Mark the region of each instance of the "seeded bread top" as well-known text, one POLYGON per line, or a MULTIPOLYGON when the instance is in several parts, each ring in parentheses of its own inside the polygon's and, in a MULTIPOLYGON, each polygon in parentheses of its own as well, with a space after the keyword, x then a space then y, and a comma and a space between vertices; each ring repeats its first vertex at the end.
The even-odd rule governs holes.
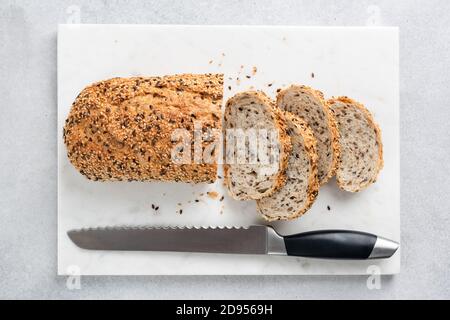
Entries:
MULTIPOLYGON (((216 159, 211 163, 197 163, 175 164, 172 160, 171 153, 175 143, 171 136, 176 129, 185 129, 192 135, 195 121, 201 121, 203 130, 217 129, 221 131, 221 105, 223 89, 223 74, 212 74, 198 75, 186 74, 163 77, 152 77, 116 78, 96 83, 85 88, 78 96, 73 104, 64 128, 64 138, 67 148, 69 160, 86 177, 93 180, 136 180, 140 181, 157 180, 195 182, 212 182, 216 179, 217 163, 216 159)), ((202 146, 207 149, 213 142, 207 141, 202 146)), ((214 156, 218 150, 212 150, 214 156)))

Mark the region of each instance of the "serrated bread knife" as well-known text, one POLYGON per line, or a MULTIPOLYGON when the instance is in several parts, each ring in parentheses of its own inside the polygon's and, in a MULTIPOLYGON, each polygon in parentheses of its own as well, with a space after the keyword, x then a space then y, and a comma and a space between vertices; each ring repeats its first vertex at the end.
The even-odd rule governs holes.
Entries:
POLYGON ((169 227, 165 228, 147 227, 116 227, 94 228, 72 230, 68 232, 69 238, 80 248, 92 250, 154 251, 196 252, 211 253, 254 254, 266 254, 335 259, 364 259, 387 258, 391 257, 399 247, 399 243, 368 233, 345 230, 325 230, 308 232, 285 236, 281 236, 270 226, 257 225, 246 228, 187 228, 169 227))

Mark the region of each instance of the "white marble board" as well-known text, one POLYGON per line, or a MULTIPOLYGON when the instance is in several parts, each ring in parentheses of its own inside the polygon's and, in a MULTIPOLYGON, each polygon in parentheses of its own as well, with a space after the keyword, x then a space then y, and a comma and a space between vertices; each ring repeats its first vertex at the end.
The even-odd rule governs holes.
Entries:
POLYGON ((72 102, 80 91, 89 83, 113 77, 147 76, 183 73, 225 73, 224 100, 239 91, 255 88, 263 90, 274 98, 276 89, 292 83, 306 84, 322 90, 326 96, 348 95, 364 103, 373 113, 382 130, 385 166, 377 183, 361 193, 351 194, 339 190, 333 180, 321 189, 317 201, 305 216, 295 221, 274 223, 276 229, 283 234, 322 229, 350 229, 370 232, 399 241, 400 237, 399 129, 398 28, 336 27, 194 26, 140 25, 60 25, 58 36, 58 274, 63 275, 79 271, 82 275, 229 274, 363 274, 377 270, 384 274, 398 273, 400 269, 400 251, 388 260, 356 261, 337 261, 274 256, 199 254, 151 252, 121 252, 89 251, 78 248, 68 239, 66 232, 72 228, 112 225, 141 225, 242 226, 264 222, 257 216, 254 202, 237 202, 228 197, 219 179, 215 185, 197 185, 166 183, 107 183, 91 182, 79 174, 68 161, 62 138, 62 128, 72 102), (226 196, 223 202, 198 194, 214 190, 226 196), (178 202, 182 203, 183 215, 176 213, 178 202), (150 207, 153 203, 160 207, 156 212, 150 207), (253 66, 257 68, 256 74, 252 75, 253 66), (379 269, 367 268, 375 264, 379 269))

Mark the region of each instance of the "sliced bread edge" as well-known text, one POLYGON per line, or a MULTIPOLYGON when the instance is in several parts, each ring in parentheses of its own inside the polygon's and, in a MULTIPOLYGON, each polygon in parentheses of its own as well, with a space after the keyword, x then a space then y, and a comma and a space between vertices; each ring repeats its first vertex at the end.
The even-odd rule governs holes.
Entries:
MULTIPOLYGON (((341 153, 339 141, 339 133, 336 121, 327 100, 325 100, 324 95, 321 91, 318 90, 305 85, 296 85, 294 84, 280 91, 277 96, 277 106, 280 107, 282 99, 286 93, 290 90, 302 90, 306 91, 319 101, 323 107, 323 110, 326 116, 327 122, 327 126, 330 132, 331 144, 332 160, 327 173, 324 178, 320 181, 320 185, 323 185, 329 181, 336 173, 339 163, 340 153, 341 153)), ((297 115, 301 118, 303 116, 297 115)))
MULTIPOLYGON (((227 100, 224 115, 224 123, 223 127, 224 135, 227 128, 226 122, 227 108, 233 103, 234 103, 244 95, 251 95, 265 105, 273 116, 274 120, 274 125, 277 130, 280 147, 278 174, 272 187, 258 197, 242 196, 238 196, 234 194, 230 185, 229 173, 230 165, 224 160, 223 171, 224 169, 224 184, 227 188, 229 194, 236 200, 256 200, 263 197, 269 196, 282 187, 286 180, 285 172, 288 164, 289 157, 292 147, 289 135, 286 132, 286 126, 283 114, 276 106, 274 101, 261 91, 244 91, 237 94, 227 100)), ((225 157, 226 152, 224 152, 225 157)))
MULTIPOLYGON (((308 183, 306 198, 304 202, 304 206, 299 210, 290 214, 289 213, 277 216, 273 216, 265 213, 264 202, 268 201, 270 197, 257 200, 257 208, 266 221, 287 220, 295 219, 299 217, 309 210, 317 197, 320 186, 318 176, 318 162, 317 147, 316 149, 317 142, 312 130, 304 120, 297 116, 288 112, 283 112, 287 122, 289 122, 295 126, 296 131, 288 130, 291 134, 297 134, 301 135, 304 149, 309 158, 308 183)), ((276 192, 282 192, 282 188, 276 192)), ((294 156, 293 152, 290 157, 294 156)), ((289 181, 289 177, 287 177, 287 181, 289 181)))
MULTIPOLYGON (((349 105, 352 105, 359 109, 363 113, 368 124, 374 131, 378 147, 378 159, 376 167, 376 172, 373 178, 355 188, 346 188, 345 184, 341 180, 339 176, 340 163, 338 163, 338 167, 336 173, 336 180, 338 187, 342 190, 350 192, 358 192, 366 188, 377 180, 380 172, 384 166, 383 153, 383 147, 381 135, 381 129, 375 121, 370 111, 361 103, 350 98, 346 96, 341 96, 328 99, 328 103, 331 107, 336 101, 349 105)), ((333 113, 333 109, 332 107, 330 109, 333 113)))

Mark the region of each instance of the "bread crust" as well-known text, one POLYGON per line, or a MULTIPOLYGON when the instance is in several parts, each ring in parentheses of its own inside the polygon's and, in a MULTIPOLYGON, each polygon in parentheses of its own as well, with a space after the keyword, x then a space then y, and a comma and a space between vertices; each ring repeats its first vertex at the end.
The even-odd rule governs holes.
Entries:
POLYGON ((320 186, 318 175, 318 164, 317 145, 317 141, 310 126, 301 118, 287 111, 282 113, 286 119, 292 121, 303 138, 305 150, 309 156, 310 167, 308 181, 307 198, 305 202, 305 206, 300 210, 288 216, 283 216, 275 217, 264 214, 257 200, 257 209, 262 214, 266 221, 291 220, 298 218, 308 211, 317 198, 320 186))
MULTIPOLYGON (((336 173, 336 180, 339 188, 345 191, 354 192, 358 192, 364 189, 377 180, 378 176, 384 165, 383 154, 383 146, 382 142, 381 131, 378 125, 375 121, 372 115, 368 109, 362 104, 346 96, 341 96, 337 97, 333 97, 327 101, 331 105, 338 101, 348 105, 353 105, 359 109, 364 114, 365 118, 369 125, 374 130, 378 147, 378 159, 376 168, 377 168, 375 176, 371 179, 370 179, 365 183, 360 185, 359 188, 353 189, 346 188, 345 184, 339 179, 339 175, 336 173)), ((339 170, 339 165, 337 170, 339 170)))
POLYGON ((324 111, 326 115, 327 121, 327 127, 329 128, 331 137, 331 144, 333 156, 329 171, 322 181, 320 181, 320 185, 323 185, 329 181, 336 173, 337 168, 338 168, 341 151, 339 140, 339 132, 337 128, 337 124, 334 116, 331 110, 327 100, 325 100, 324 95, 321 91, 318 90, 305 85, 296 85, 294 84, 280 91, 277 96, 277 105, 279 106, 285 94, 290 90, 302 90, 307 91, 318 100, 321 102, 324 111))
MULTIPOLYGON (((67 147, 68 158, 78 171, 90 180, 101 181, 150 181, 155 180, 189 182, 214 182, 217 174, 217 159, 215 150, 213 160, 209 163, 174 163, 171 158, 171 153, 175 143, 171 136, 176 129, 186 129, 192 135, 194 121, 202 121, 203 130, 212 129, 221 130, 221 106, 223 90, 223 74, 182 74, 162 77, 149 77, 115 78, 95 83, 85 88, 78 96, 72 106, 63 130, 64 141, 67 147)), ((202 141, 202 148, 208 147, 212 143, 202 141)))
POLYGON ((272 194, 278 190, 285 184, 286 178, 286 170, 288 165, 288 161, 290 154, 292 151, 292 146, 290 137, 286 131, 287 129, 283 113, 278 109, 273 102, 273 110, 275 114, 276 118, 277 127, 278 127, 280 145, 282 146, 283 151, 280 156, 280 165, 279 167, 280 173, 278 176, 278 178, 273 190, 269 195, 272 194))
MULTIPOLYGON (((272 188, 271 188, 261 195, 261 197, 269 196, 281 188, 284 184, 286 180, 286 175, 285 173, 288 163, 289 156, 292 149, 291 141, 286 132, 286 126, 283 113, 277 108, 274 101, 261 91, 248 91, 244 92, 238 93, 226 101, 226 109, 232 104, 235 104, 239 99, 250 96, 260 101, 262 104, 267 106, 269 112, 270 112, 274 115, 275 127, 277 129, 279 142, 281 147, 280 154, 279 168, 275 183, 272 188)), ((229 173, 230 165, 226 163, 226 159, 225 158, 223 167, 224 173, 224 183, 228 190, 230 196, 238 200, 255 200, 255 199, 244 195, 239 197, 231 191, 229 173)), ((227 111, 225 113, 224 118, 226 123, 227 111)), ((225 136, 225 125, 223 135, 225 136)), ((224 140, 224 150, 225 148, 225 138, 224 140)))

